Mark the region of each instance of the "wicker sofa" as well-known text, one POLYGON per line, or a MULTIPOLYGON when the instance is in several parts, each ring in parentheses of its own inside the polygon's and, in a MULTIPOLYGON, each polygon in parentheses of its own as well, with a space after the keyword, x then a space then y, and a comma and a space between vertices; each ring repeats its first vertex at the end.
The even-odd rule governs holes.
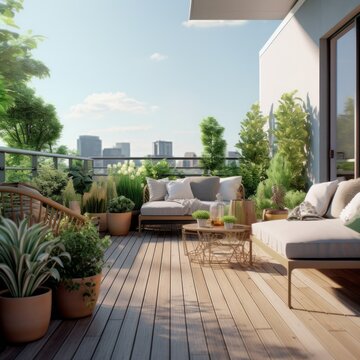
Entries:
POLYGON ((174 181, 167 179, 156 180, 147 178, 147 184, 144 188, 143 203, 138 220, 138 226, 139 234, 146 226, 153 228, 161 229, 167 224, 174 224, 179 225, 194 221, 189 210, 190 209, 177 201, 185 199, 193 200, 191 199, 200 200, 202 209, 210 209, 211 204, 215 202, 217 193, 221 194, 225 203, 229 203, 230 201, 238 196, 239 191, 242 187, 241 180, 241 176, 222 178, 215 176, 203 177, 205 176, 198 176, 196 177, 188 177, 174 181), (187 187, 188 192, 184 191, 178 191, 172 192, 172 185, 177 189, 181 186, 187 187), (183 193, 185 197, 181 197, 183 193))
POLYGON ((360 234, 345 225, 339 217, 342 211, 350 202, 356 193, 360 193, 360 179, 356 179, 342 182, 338 184, 332 197, 323 220, 301 221, 294 221, 282 220, 263 222, 252 224, 252 241, 268 253, 275 259, 281 263, 287 270, 288 276, 288 305, 291 309, 291 274, 294 269, 302 268, 325 269, 356 269, 360 268, 360 234))

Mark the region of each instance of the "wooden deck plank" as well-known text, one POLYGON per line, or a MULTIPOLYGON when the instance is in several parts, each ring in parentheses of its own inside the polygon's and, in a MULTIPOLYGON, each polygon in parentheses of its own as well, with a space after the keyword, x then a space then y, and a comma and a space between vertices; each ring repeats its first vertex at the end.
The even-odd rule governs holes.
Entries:
POLYGON ((148 246, 151 239, 151 234, 146 234, 144 238, 138 238, 138 241, 141 243, 135 254, 133 261, 129 260, 129 264, 122 267, 119 273, 120 284, 116 284, 119 291, 114 290, 114 294, 111 295, 111 302, 104 304, 104 312, 110 309, 110 315, 107 322, 105 323, 105 328, 102 329, 102 334, 99 332, 96 338, 98 342, 95 345, 93 359, 109 359, 115 346, 117 339, 134 287, 148 246), (111 326, 112 332, 108 331, 107 326, 111 326), (111 352, 107 351, 106 347, 111 347, 111 352), (104 357, 104 354, 109 355, 109 357, 104 357), (113 322, 108 320, 119 320, 113 322), (117 294, 115 302, 113 301, 117 294))
POLYGON ((171 277, 170 281, 171 285, 170 290, 170 320, 171 324, 170 333, 170 357, 175 360, 188 359, 189 355, 185 314, 183 290, 182 285, 182 277, 180 264, 179 245, 179 241, 178 237, 172 236, 171 241, 171 277))
POLYGON ((256 270, 250 270, 246 271, 240 270, 235 270, 236 274, 254 300, 258 308, 262 313, 271 327, 275 332, 283 345, 288 350, 292 357, 297 358, 305 358, 309 356, 304 346, 300 341, 292 330, 287 324, 286 320, 277 312, 267 298, 262 292, 249 275, 250 272, 256 270))
POLYGON ((189 354, 191 359, 204 360, 209 360, 209 355, 205 333, 200 312, 195 286, 189 259, 184 252, 184 244, 181 244, 179 253, 182 276, 182 283, 187 330, 189 354))
MULTIPOLYGON (((360 357, 360 271, 344 270, 331 270, 321 271, 308 269, 296 270, 293 274, 293 309, 287 308, 287 276, 285 268, 254 247, 256 258, 252 267, 245 264, 235 266, 201 265, 192 261, 184 254, 182 243, 177 234, 149 232, 143 232, 140 238, 132 233, 125 237, 115 237, 105 256, 101 293, 93 316, 76 320, 52 320, 49 330, 44 338, 26 345, 8 346, 0 355, 0 359, 121 359, 190 359, 195 360, 251 358, 258 359, 269 357, 273 359, 307 359, 314 358, 353 359, 360 357)), ((190 240, 188 244, 191 250, 196 242, 190 240)))
MULTIPOLYGON (((222 291, 224 295, 224 301, 226 301, 230 311, 230 315, 235 323, 243 341, 243 345, 245 350, 252 359, 265 359, 270 357, 257 332, 254 327, 231 285, 228 280, 223 270, 224 269, 213 269, 216 278, 212 279, 209 279, 209 285, 217 281, 219 287, 222 291)), ((258 308, 256 307, 257 311, 260 312, 258 308)), ((241 357, 245 357, 242 354, 241 357)))
POLYGON ((164 244, 162 258, 161 271, 157 290, 158 294, 155 313, 153 337, 151 352, 151 359, 157 360, 158 359, 163 359, 165 360, 170 358, 170 279, 171 263, 170 265, 171 249, 171 245, 169 237, 163 237, 164 244))
MULTIPOLYGON (((211 299, 202 270, 202 268, 198 263, 192 262, 191 264, 194 281, 200 308, 200 312, 202 319, 206 336, 210 358, 219 359, 230 359, 229 355, 221 330, 218 320, 215 313, 211 299)), ((191 242, 189 245, 189 250, 193 250, 191 242)))
MULTIPOLYGON (((247 348, 244 343, 244 337, 239 334, 240 330, 236 323, 228 306, 229 302, 234 312, 234 309, 231 305, 231 294, 227 292, 226 295, 228 301, 225 300, 224 296, 215 276, 212 268, 204 266, 203 271, 204 276, 212 302, 224 339, 229 355, 231 359, 247 358, 250 354, 248 354, 247 348)), ((242 324, 244 332, 252 332, 257 338, 257 334, 253 331, 253 327, 244 321, 242 324)), ((238 303, 239 308, 236 310, 238 315, 241 311, 241 304, 238 303)), ((220 278, 222 270, 217 269, 218 275, 220 278)), ((240 319, 236 316, 237 320, 240 319)), ((224 286, 227 284, 221 284, 224 286)), ((229 290, 225 289, 222 290, 229 290)))
POLYGON ((144 360, 148 359, 151 352, 154 319, 155 317, 156 303, 158 292, 158 286, 160 273, 162 253, 163 251, 163 241, 158 239, 156 246, 155 252, 145 293, 144 301, 142 307, 136 335, 133 348, 132 359, 140 360, 144 360))
POLYGON ((126 359, 130 359, 137 328, 140 315, 146 287, 153 259, 156 243, 156 238, 152 238, 147 249, 132 295, 125 315, 121 329, 114 348, 113 358, 121 360, 126 359))

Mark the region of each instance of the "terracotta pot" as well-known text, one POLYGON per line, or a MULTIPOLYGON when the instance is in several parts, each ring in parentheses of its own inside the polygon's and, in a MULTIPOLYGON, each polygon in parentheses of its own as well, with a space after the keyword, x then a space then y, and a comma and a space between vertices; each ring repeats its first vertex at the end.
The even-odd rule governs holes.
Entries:
POLYGON ((51 289, 47 288, 40 288, 34 296, 19 298, 12 298, 7 290, 0 292, 0 331, 8 342, 13 343, 18 343, 34 341, 44 336, 48 329, 50 321, 51 315, 52 296, 51 289))
POLYGON ((80 318, 90 316, 93 312, 100 292, 101 274, 99 274, 94 276, 68 280, 60 283, 57 289, 56 294, 57 305, 60 316, 66 318, 80 318))
POLYGON ((277 220, 286 219, 288 215, 288 210, 286 209, 264 209, 263 214, 262 220, 264 221, 277 220))
POLYGON ((132 214, 132 212, 127 212, 123 213, 107 213, 108 230, 110 234, 110 235, 115 236, 127 235, 130 229, 132 214))
POLYGON ((99 232, 105 232, 108 230, 107 227, 107 213, 90 213, 88 216, 97 218, 98 222, 99 232))

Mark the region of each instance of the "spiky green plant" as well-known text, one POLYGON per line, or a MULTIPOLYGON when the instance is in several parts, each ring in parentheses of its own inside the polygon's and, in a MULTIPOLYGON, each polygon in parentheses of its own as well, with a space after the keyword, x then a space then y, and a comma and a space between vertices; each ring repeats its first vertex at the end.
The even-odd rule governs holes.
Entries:
POLYGON ((89 213, 102 213, 106 212, 107 202, 107 192, 106 187, 99 183, 99 184, 95 182, 91 185, 91 189, 88 193, 84 193, 83 198, 83 211, 89 213))
POLYGON ((70 258, 59 238, 53 238, 50 232, 51 230, 41 224, 37 224, 30 226, 27 219, 23 219, 18 225, 10 219, 0 218, 0 276, 13 298, 32 296, 37 289, 50 277, 59 280, 60 277, 55 265, 62 267, 63 265, 61 258, 65 257, 70 258))
POLYGON ((64 205, 68 207, 71 201, 79 201, 80 204, 81 202, 81 195, 76 193, 73 184, 73 180, 71 179, 69 179, 67 184, 62 194, 63 202, 64 205))

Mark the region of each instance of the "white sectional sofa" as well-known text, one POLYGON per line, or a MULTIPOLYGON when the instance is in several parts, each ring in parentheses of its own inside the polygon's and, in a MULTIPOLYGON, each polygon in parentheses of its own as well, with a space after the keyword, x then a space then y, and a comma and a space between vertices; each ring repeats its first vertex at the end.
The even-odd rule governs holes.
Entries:
MULTIPOLYGON (((320 208, 325 209, 326 214, 319 214, 328 217, 322 220, 302 221, 279 220, 277 221, 259 222, 252 225, 252 241, 266 251, 287 268, 288 276, 288 306, 291 307, 291 271, 297 268, 313 268, 318 269, 335 268, 360 268, 360 233, 345 225, 343 221, 339 218, 343 209, 350 206, 355 195, 360 192, 360 179, 341 182, 334 187, 335 195, 331 191, 326 194, 327 199, 321 201, 321 196, 310 194, 309 198, 320 208)), ((327 191, 319 191, 324 195, 327 191)))
POLYGON ((160 224, 172 222, 181 223, 194 221, 191 214, 194 210, 199 209, 209 210, 212 203, 216 202, 216 195, 220 193, 225 204, 236 198, 241 184, 241 176, 237 176, 222 178, 215 176, 198 176, 196 177, 185 177, 184 179, 172 180, 172 181, 167 178, 158 180, 147 178, 147 185, 144 189, 144 203, 141 208, 141 212, 139 216, 139 221, 138 228, 140 233, 145 224, 160 224))

